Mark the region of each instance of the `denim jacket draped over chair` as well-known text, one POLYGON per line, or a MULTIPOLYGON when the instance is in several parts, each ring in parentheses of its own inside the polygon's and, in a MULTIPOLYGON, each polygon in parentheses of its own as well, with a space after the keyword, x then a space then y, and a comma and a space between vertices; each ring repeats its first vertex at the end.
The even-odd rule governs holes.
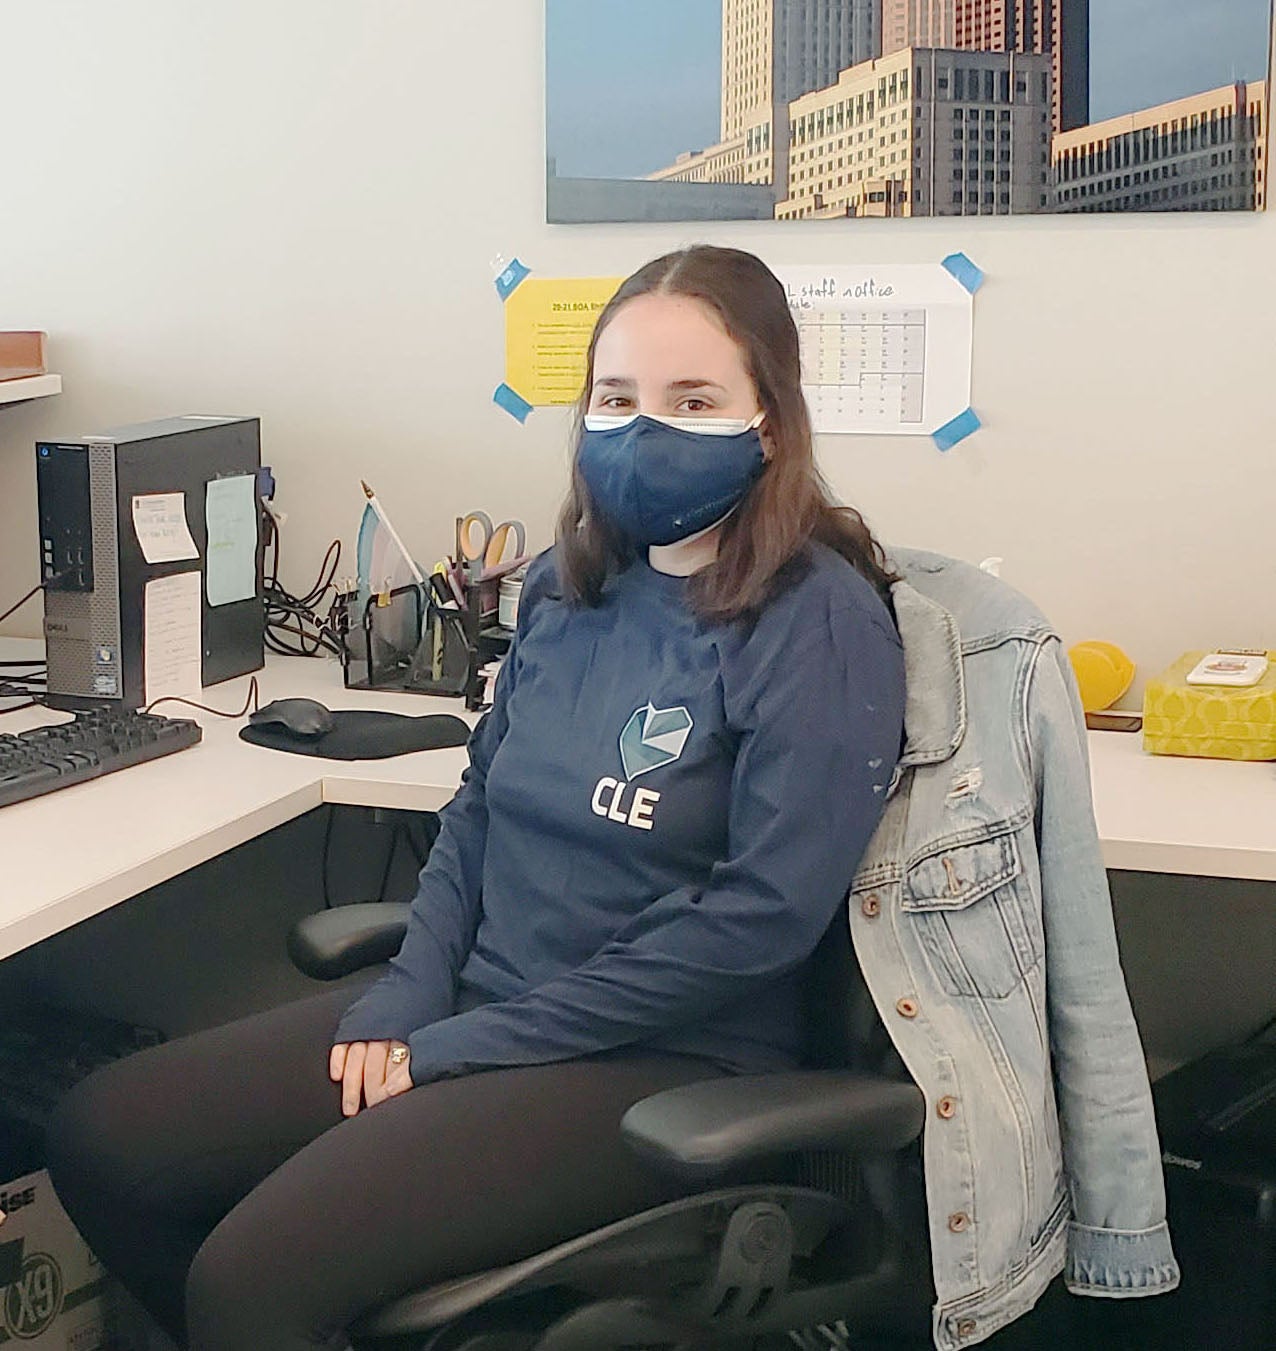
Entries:
POLYGON ((1121 970, 1108 886, 1093 814, 1084 722, 1061 639, 1035 607, 1005 583, 955 559, 900 548, 889 559, 902 578, 891 591, 906 658, 905 745, 882 820, 853 881, 848 915, 855 952, 879 1015, 927 1103, 923 1156, 935 1290, 934 1337, 939 1348, 971 1346, 1026 1311, 1060 1269, 1074 1293, 1121 1298, 1170 1290, 1179 1282, 1166 1224, 1160 1153, 1144 1057, 1121 970))

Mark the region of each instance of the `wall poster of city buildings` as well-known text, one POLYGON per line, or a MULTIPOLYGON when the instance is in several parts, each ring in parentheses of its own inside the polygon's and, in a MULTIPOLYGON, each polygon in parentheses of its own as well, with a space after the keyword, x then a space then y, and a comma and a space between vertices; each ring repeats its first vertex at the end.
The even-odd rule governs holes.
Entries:
POLYGON ((1267 186, 1268 84, 1272 0, 546 0, 547 220, 554 222, 958 216, 1040 213, 1255 210, 1264 207, 1267 186))

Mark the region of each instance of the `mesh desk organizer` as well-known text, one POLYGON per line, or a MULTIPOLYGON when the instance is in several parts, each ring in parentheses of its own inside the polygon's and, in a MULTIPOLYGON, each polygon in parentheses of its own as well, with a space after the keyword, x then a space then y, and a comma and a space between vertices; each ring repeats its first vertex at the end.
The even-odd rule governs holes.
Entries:
POLYGON ((513 631, 499 625, 485 603, 488 587, 470 586, 464 608, 439 605, 422 586, 413 583, 355 602, 348 605, 342 624, 342 661, 345 687, 354 689, 403 691, 464 698, 467 710, 482 708, 485 682, 481 672, 486 664, 507 652, 513 631))

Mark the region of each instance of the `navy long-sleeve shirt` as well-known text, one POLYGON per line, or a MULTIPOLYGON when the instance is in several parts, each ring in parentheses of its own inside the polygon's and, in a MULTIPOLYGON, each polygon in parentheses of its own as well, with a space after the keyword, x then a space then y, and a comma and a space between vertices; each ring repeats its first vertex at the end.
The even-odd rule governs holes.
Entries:
POLYGON ((750 625, 705 623, 687 605, 686 580, 660 573, 641 560, 608 581, 597 608, 561 599, 551 551, 536 560, 523 590, 517 635, 498 681, 494 705, 471 735, 469 767, 419 880, 404 943, 388 972, 343 1016, 334 1041, 400 1039, 409 1044, 414 1083, 488 1068, 549 1062, 634 1044, 708 1058, 738 1072, 791 1068, 802 1047, 800 970, 846 895, 855 867, 881 815, 901 741, 904 699, 903 652, 889 610, 868 582, 835 552, 814 544, 797 574, 750 625))

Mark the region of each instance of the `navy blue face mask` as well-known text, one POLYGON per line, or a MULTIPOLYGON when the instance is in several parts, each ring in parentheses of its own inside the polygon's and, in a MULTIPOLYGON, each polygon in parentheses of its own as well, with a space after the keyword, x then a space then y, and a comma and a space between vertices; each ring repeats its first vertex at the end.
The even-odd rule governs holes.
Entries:
POLYGON ((598 510, 636 546, 668 545, 703 531, 731 513, 763 471, 765 458, 757 427, 761 414, 751 422, 721 419, 681 419, 665 421, 644 415, 620 417, 588 414, 576 463, 598 510))

